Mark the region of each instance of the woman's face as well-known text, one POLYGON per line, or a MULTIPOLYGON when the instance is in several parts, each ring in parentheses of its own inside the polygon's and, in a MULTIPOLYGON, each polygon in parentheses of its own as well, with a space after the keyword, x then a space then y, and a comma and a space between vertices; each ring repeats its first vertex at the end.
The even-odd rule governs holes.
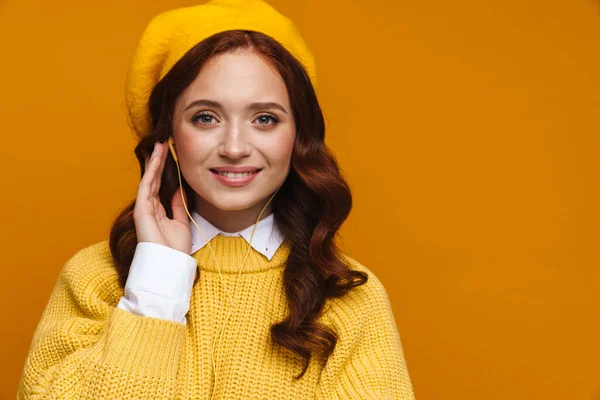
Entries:
MULTIPOLYGON (((197 212, 203 215, 218 215, 223 210, 257 210, 253 215, 254 220, 271 195, 283 184, 288 174, 296 130, 285 83, 277 71, 255 53, 246 51, 216 55, 205 64, 196 78, 176 101, 173 119, 173 136, 182 174, 196 193, 194 204, 197 212), (261 170, 247 182, 248 178, 226 177, 217 175, 215 168, 227 170, 233 167, 250 167, 261 170)), ((263 217, 268 216, 270 208, 263 213, 263 217)))

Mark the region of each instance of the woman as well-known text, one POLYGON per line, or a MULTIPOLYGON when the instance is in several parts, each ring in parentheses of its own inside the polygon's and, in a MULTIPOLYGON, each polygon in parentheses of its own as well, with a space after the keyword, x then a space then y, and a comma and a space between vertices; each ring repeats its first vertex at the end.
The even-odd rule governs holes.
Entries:
POLYGON ((140 139, 135 151, 142 173, 136 200, 116 219, 109 239, 82 249, 66 262, 35 333, 23 373, 18 398, 37 399, 186 399, 213 398, 236 399, 415 399, 400 340, 385 288, 369 269, 337 250, 334 237, 351 210, 351 193, 332 154, 324 144, 325 122, 315 93, 316 77, 313 58, 292 23, 263 1, 216 0, 206 4, 168 11, 154 18, 144 32, 127 73, 126 98, 131 126, 140 139))

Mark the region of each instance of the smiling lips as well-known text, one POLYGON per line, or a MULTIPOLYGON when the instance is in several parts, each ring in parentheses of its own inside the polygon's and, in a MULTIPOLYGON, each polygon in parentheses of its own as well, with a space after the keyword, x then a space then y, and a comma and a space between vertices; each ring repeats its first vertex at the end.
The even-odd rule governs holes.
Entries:
POLYGON ((260 170, 260 168, 252 166, 218 166, 220 167, 216 167, 212 168, 212 170, 220 172, 234 172, 236 173, 241 172, 253 172, 259 170, 260 170))
POLYGON ((245 186, 251 182, 262 170, 255 167, 219 167, 210 170, 217 180, 227 186, 234 187, 238 187, 245 186))

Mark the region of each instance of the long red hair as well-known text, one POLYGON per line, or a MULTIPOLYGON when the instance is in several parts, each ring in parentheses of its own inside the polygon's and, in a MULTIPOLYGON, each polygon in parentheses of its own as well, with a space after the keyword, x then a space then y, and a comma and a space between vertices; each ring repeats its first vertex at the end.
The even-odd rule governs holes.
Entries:
MULTIPOLYGON (((185 54, 155 86, 149 98, 149 112, 152 120, 150 132, 137 132, 140 139, 134 150, 143 176, 145 163, 144 156, 150 154, 156 141, 164 142, 172 133, 172 119, 175 101, 185 88, 191 84, 204 64, 214 55, 239 49, 252 50, 277 69, 286 85, 295 120, 297 132, 292 154, 290 171, 284 183, 272 201, 275 222, 292 246, 284 269, 283 286, 291 310, 287 318, 271 326, 271 337, 274 342, 294 352, 305 359, 305 367, 295 379, 301 378, 307 370, 313 352, 320 353, 326 358, 331 354, 337 341, 337 334, 328 327, 314 321, 322 312, 326 298, 341 297, 354 287, 364 284, 369 277, 366 273, 350 269, 335 242, 336 233, 351 211, 352 199, 350 188, 340 171, 336 158, 325 144, 325 125, 322 111, 310 79, 301 63, 278 42, 265 34, 253 31, 233 30, 218 33, 205 39, 185 54)), ((115 220, 110 233, 110 247, 122 287, 125 285, 137 243, 133 214, 135 199, 115 220)), ((170 202, 179 184, 175 162, 170 153, 163 172, 159 197, 168 217, 172 218, 170 202)), ((190 186, 182 179, 188 202, 188 210, 194 193, 190 186)))

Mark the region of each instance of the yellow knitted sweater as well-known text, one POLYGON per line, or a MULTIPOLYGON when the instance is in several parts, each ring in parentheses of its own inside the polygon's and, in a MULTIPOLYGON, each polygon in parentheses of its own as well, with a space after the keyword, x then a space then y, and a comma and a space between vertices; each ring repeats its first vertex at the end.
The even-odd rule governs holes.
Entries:
POLYGON ((319 321, 333 328, 338 336, 337 345, 327 361, 313 356, 306 373, 298 382, 292 378, 302 370, 304 359, 271 341, 269 327, 287 317, 289 311, 282 285, 285 263, 290 250, 289 242, 284 242, 271 260, 251 249, 237 287, 233 288, 248 245, 243 237, 218 235, 210 241, 221 267, 221 276, 235 300, 235 307, 222 336, 218 354, 219 368, 215 383, 211 359, 212 344, 228 313, 230 303, 208 246, 202 248, 192 255, 200 267, 200 277, 193 289, 186 325, 174 321, 135 315, 116 306, 124 292, 119 284, 107 240, 94 244, 79 251, 65 263, 35 332, 22 374, 17 399, 210 399, 214 389, 215 399, 415 399, 398 331, 385 289, 375 275, 364 266, 346 255, 353 268, 369 273, 369 282, 352 290, 344 298, 328 299, 319 321))

